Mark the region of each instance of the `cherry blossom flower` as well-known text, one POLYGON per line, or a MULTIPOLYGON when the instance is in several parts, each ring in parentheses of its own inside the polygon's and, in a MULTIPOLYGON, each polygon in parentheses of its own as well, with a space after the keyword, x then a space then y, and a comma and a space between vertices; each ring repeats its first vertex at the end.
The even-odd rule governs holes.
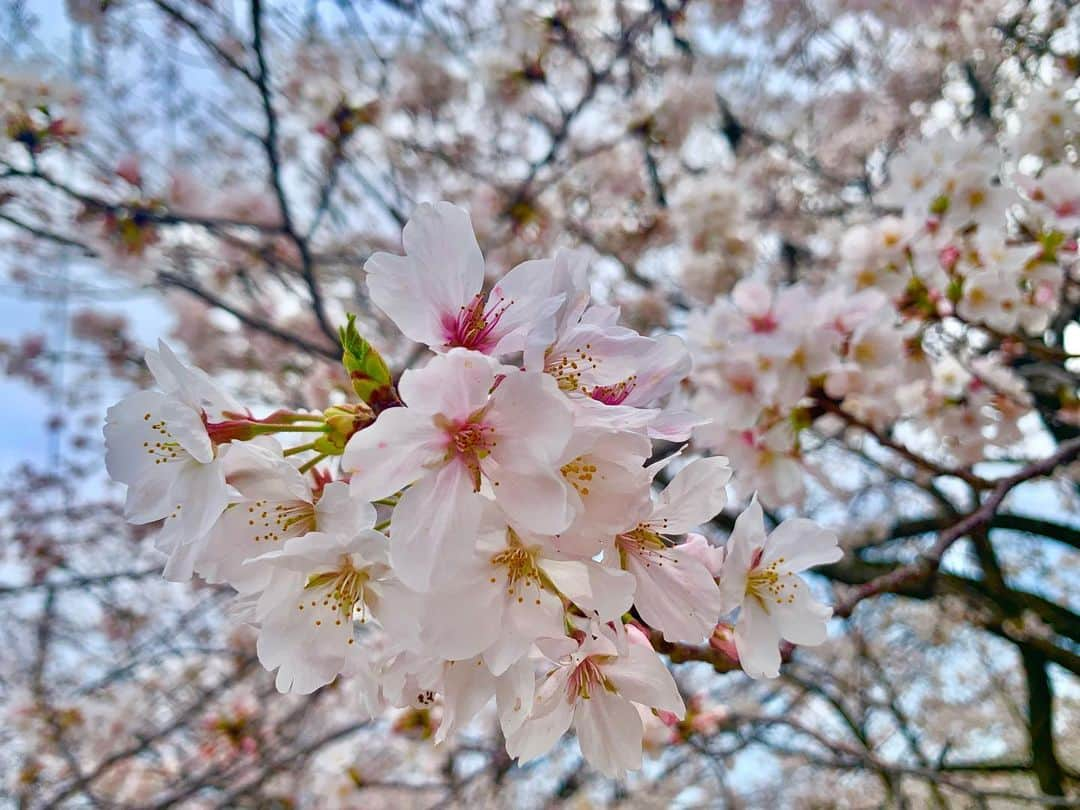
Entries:
POLYGON ((365 265, 368 288, 373 302, 410 338, 440 353, 458 347, 495 355, 522 350, 527 329, 549 317, 560 301, 545 294, 550 283, 545 262, 530 262, 513 269, 500 279, 486 298, 481 292, 486 267, 466 211, 449 203, 419 204, 403 230, 404 257, 381 252, 373 255, 365 265))
POLYGON ((781 659, 779 645, 781 638, 802 645, 819 645, 826 639, 826 625, 833 611, 814 600, 805 581, 798 574, 809 567, 838 561, 842 555, 836 535, 810 520, 794 519, 784 521, 766 537, 762 508, 755 498, 738 519, 726 545, 720 580, 723 612, 740 610, 734 633, 741 666, 753 678, 770 678, 778 676, 781 659))
POLYGON ((685 713, 684 703, 668 670, 645 640, 635 641, 621 654, 609 633, 595 627, 579 641, 570 638, 552 639, 542 643, 542 649, 553 665, 537 687, 531 713, 519 729, 507 737, 507 752, 523 764, 548 752, 572 724, 575 728, 584 758, 595 768, 608 776, 617 777, 641 767, 643 726, 637 707, 670 713, 681 719, 685 713))
POLYGON ((542 538, 514 529, 495 506, 487 508, 474 560, 460 573, 425 598, 420 646, 435 655, 450 659, 464 659, 482 653, 493 674, 499 675, 524 656, 538 639, 564 634, 564 599, 598 621, 617 620, 631 606, 635 582, 628 574, 607 568, 590 559, 571 559, 557 552, 542 538))
POLYGON ((710 457, 691 462, 676 475, 643 517, 631 523, 615 537, 614 554, 605 553, 605 562, 620 565, 632 574, 636 583, 634 603, 639 614, 651 626, 661 630, 668 641, 694 643, 701 642, 709 636, 721 613, 721 600, 713 575, 696 553, 684 554, 681 546, 671 546, 664 536, 684 534, 711 520, 726 504, 725 485, 732 475, 725 457, 710 457))
POLYGON ((495 499, 517 525, 542 534, 555 534, 567 527, 575 516, 557 464, 573 434, 571 410, 550 376, 503 368, 483 354, 455 348, 446 354, 433 358, 424 369, 405 371, 398 388, 406 406, 383 411, 374 424, 355 434, 346 447, 342 465, 352 472, 351 485, 358 496, 373 502, 409 486, 395 507, 391 532, 394 569, 407 585, 426 590, 436 570, 446 571, 471 556, 483 501, 480 492, 482 484, 489 483, 495 499))
POLYGON ((206 418, 221 418, 222 413, 240 408, 200 370, 183 365, 165 343, 160 341, 158 351, 147 351, 146 360, 161 390, 135 392, 108 410, 105 427, 106 467, 112 479, 128 485, 124 516, 134 524, 165 520, 157 541, 160 548, 171 555, 164 574, 169 579, 188 580, 202 540, 226 507, 231 493, 222 464, 223 449, 213 443, 205 425, 206 418))
POLYGON ((349 659, 359 654, 354 636, 354 621, 363 624, 392 610, 393 597, 402 590, 390 573, 385 535, 365 528, 350 536, 315 532, 286 541, 284 548, 264 554, 247 564, 268 569, 267 583, 254 605, 253 619, 260 626, 257 648, 260 661, 268 670, 277 670, 276 686, 280 692, 307 694, 333 680, 339 674, 351 668, 349 659))
POLYGON ((262 579, 269 573, 265 567, 244 565, 246 561, 263 554, 290 539, 314 532, 348 535, 362 528, 372 528, 377 514, 371 504, 352 495, 345 482, 322 482, 316 489, 283 455, 280 443, 267 435, 244 443, 234 443, 223 459, 226 481, 240 497, 234 498, 206 537, 203 550, 195 564, 195 571, 211 583, 226 582, 243 592, 264 587, 262 579))

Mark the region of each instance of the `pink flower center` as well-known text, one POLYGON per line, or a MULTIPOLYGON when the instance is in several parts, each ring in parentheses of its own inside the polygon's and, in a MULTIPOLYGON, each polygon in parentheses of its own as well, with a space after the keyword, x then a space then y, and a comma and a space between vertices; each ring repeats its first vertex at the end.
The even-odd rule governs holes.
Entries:
POLYGON ((616 691, 613 685, 603 674, 600 667, 599 656, 588 656, 576 666, 571 674, 567 684, 568 698, 572 704, 578 698, 589 699, 592 693, 598 686, 611 691, 616 691))
POLYGON ((486 353, 493 350, 498 341, 493 333, 501 317, 515 301, 508 301, 497 295, 498 288, 491 293, 495 301, 485 310, 485 301, 482 294, 477 294, 468 305, 461 306, 456 318, 448 315, 443 317, 444 341, 445 348, 460 347, 486 353))
POLYGON ((480 463, 496 445, 495 428, 482 421, 483 412, 479 411, 466 420, 451 421, 440 414, 435 417, 435 424, 446 433, 446 446, 447 462, 455 458, 465 465, 470 471, 475 491, 479 491, 481 475, 480 463))
POLYGON ((624 402, 636 386, 636 375, 632 375, 627 379, 611 385, 599 385, 593 388, 589 395, 592 399, 607 405, 617 405, 624 402))
POLYGON ((775 331, 779 324, 770 312, 763 315, 748 317, 748 321, 752 331, 756 333, 769 333, 775 331))
POLYGON ((1054 213, 1059 217, 1067 217, 1075 215, 1080 209, 1080 203, 1076 200, 1067 200, 1055 206, 1054 213))

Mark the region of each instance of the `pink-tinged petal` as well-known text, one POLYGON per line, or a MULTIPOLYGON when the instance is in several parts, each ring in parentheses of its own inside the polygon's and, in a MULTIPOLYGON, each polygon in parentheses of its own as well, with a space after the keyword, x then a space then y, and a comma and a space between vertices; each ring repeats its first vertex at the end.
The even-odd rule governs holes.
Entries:
POLYGON ((508 754, 522 763, 535 759, 548 753, 571 726, 574 716, 574 708, 567 695, 567 688, 570 672, 568 667, 560 667, 550 674, 541 684, 536 693, 531 714, 513 734, 507 736, 506 745, 508 754))
POLYGON ((472 557, 476 541, 483 498, 474 492, 468 471, 462 464, 448 464, 435 474, 423 478, 406 491, 394 509, 390 531, 391 558, 394 570, 404 584, 414 590, 425 591, 430 589, 437 576, 450 575, 472 557))
POLYGON ((734 287, 731 297, 736 306, 748 317, 760 318, 768 314, 772 305, 772 294, 770 289, 759 282, 751 280, 742 280, 734 287))
POLYGON ((496 501, 513 524, 541 535, 555 535, 566 529, 575 517, 564 480, 556 473, 542 470, 524 471, 500 467, 489 459, 482 462, 483 472, 492 483, 496 501))
POLYGON ((441 722, 434 739, 435 744, 439 745, 451 736, 457 729, 471 721, 490 700, 495 686, 494 679, 484 666, 483 660, 477 657, 466 660, 448 661, 444 669, 443 687, 442 691, 444 708, 441 722))
POLYGON ((664 335, 650 340, 652 346, 646 354, 639 358, 639 366, 634 387, 625 400, 625 404, 637 407, 646 407, 655 406, 658 401, 672 393, 678 384, 690 374, 692 367, 691 357, 684 341, 676 335, 664 335))
POLYGON ((583 756, 589 764, 609 777, 616 778, 641 767, 642 753, 643 724, 637 711, 631 703, 598 687, 589 699, 577 701, 575 713, 575 727, 583 756))
POLYGON ((346 446, 342 459, 342 469, 351 472, 350 485, 355 496, 368 502, 389 496, 411 483, 429 474, 445 456, 444 438, 429 415, 417 413, 408 408, 398 407, 383 411, 373 424, 353 435, 346 446))
POLYGON ((204 549, 207 536, 228 504, 230 491, 225 481, 223 466, 220 462, 204 465, 189 461, 183 468, 170 489, 170 497, 175 500, 174 512, 167 519, 161 530, 159 541, 173 550, 163 576, 170 581, 185 581, 190 579, 199 550, 204 549), (182 549, 186 545, 194 546, 194 549, 182 549))
POLYGON ((486 404, 491 389, 495 381, 495 373, 501 367, 486 355, 464 349, 456 348, 444 355, 433 357, 423 368, 406 370, 403 374, 398 387, 401 397, 411 410, 428 414, 442 414, 449 419, 466 419, 486 404))
POLYGON ((767 565, 782 558, 780 566, 783 570, 798 572, 811 567, 835 562, 842 558, 843 552, 839 546, 836 534, 811 520, 802 518, 785 520, 771 532, 769 536, 762 555, 762 564, 767 565))
POLYGON ((663 409, 659 414, 648 426, 649 438, 676 443, 688 440, 692 434, 694 430, 710 423, 710 419, 703 417, 692 411, 663 409))
POLYGON ((549 375, 527 372, 510 373, 500 383, 492 396, 490 408, 484 420, 494 428, 498 441, 491 451, 492 458, 502 467, 525 471, 541 467, 554 468, 566 449, 573 431, 573 413, 553 379, 549 375))
POLYGON ((748 576, 757 552, 765 543, 764 519, 762 509, 755 497, 736 520, 735 525, 725 546, 725 556, 719 581, 722 598, 722 612, 727 613, 740 606, 745 598, 748 576))
POLYGON ((375 525, 377 514, 371 503, 358 497, 348 484, 341 482, 332 482, 324 486, 322 496, 315 505, 316 527, 319 532, 349 536, 361 530, 370 529, 375 525))
POLYGON ((779 630, 773 620, 754 599, 749 599, 742 607, 735 629, 735 640, 741 666, 746 674, 755 679, 778 677, 781 658, 779 647, 781 638, 779 630))
POLYGON ((832 608, 816 601, 811 594, 808 584, 799 577, 795 577, 796 582, 791 584, 793 599, 778 605, 769 605, 770 614, 783 638, 793 643, 808 646, 816 646, 824 643, 827 637, 827 624, 832 615, 832 608))
POLYGON ((373 302, 411 339, 435 348, 443 345, 446 324, 457 317, 479 291, 483 281, 484 263, 467 211, 441 201, 434 205, 424 203, 418 206, 403 231, 404 257, 383 253, 375 253, 365 265, 368 289, 373 302))
POLYGON ((648 707, 670 712, 681 720, 685 715, 685 705, 671 674, 661 659, 650 646, 637 643, 629 643, 626 654, 617 657, 604 667, 604 674, 612 681, 621 697, 648 707))
POLYGON ((799 463, 793 459, 785 457, 775 459, 772 466, 775 493, 779 503, 794 503, 802 500, 805 490, 803 479, 803 470, 799 463))
MULTIPOLYGON (((555 636, 564 632, 562 603, 556 595, 538 587, 524 588, 519 584, 512 595, 504 590, 506 608, 503 614, 504 620, 496 641, 485 653, 485 658, 491 671, 499 676, 524 657, 537 639, 555 636)), ((489 616, 486 621, 493 621, 489 616)))
POLYGON ((225 392, 202 370, 182 363, 168 345, 159 339, 157 352, 148 349, 144 359, 162 390, 171 397, 181 400, 198 413, 204 411, 213 419, 219 418, 223 411, 242 411, 240 404, 225 392))
POLYGON ((642 618, 651 626, 662 631, 665 639, 672 642, 701 643, 710 635, 721 613, 721 600, 720 593, 712 576, 698 560, 671 551, 656 553, 627 551, 626 556, 627 568, 637 582, 634 603, 642 618))
POLYGON ((693 558, 701 562, 713 577, 719 577, 724 558, 724 546, 713 546, 706 537, 697 533, 688 533, 685 542, 678 547, 679 553, 693 558))
POLYGON ((594 619, 605 621, 616 619, 628 610, 633 600, 635 584, 633 577, 623 572, 604 567, 592 561, 557 560, 547 558, 539 560, 539 566, 561 593, 594 619))
POLYGON ((626 405, 608 404, 586 397, 573 397, 570 401, 573 408, 575 425, 581 429, 595 429, 609 431, 623 430, 628 431, 636 431, 644 429, 662 412, 658 409, 644 409, 626 405))
POLYGON ((425 652, 433 656, 450 660, 461 660, 478 655, 488 649, 497 639, 504 628, 505 584, 500 582, 491 583, 486 571, 477 568, 474 575, 472 568, 460 576, 466 586, 428 594, 423 598, 421 618, 421 644, 425 652))
POLYGON ((532 710, 535 688, 534 664, 530 661, 523 659, 511 667, 496 680, 496 697, 500 722, 504 737, 508 737, 519 729, 532 710))
POLYGON ((683 534, 709 521, 723 509, 727 501, 725 486, 733 474, 727 458, 721 455, 692 461, 677 474, 657 499, 657 504, 647 523, 658 532, 664 534, 683 534))
POLYGON ((555 314, 563 302, 564 294, 551 294, 552 259, 526 261, 513 268, 494 285, 487 299, 487 310, 497 315, 497 321, 490 325, 490 339, 495 341, 494 355, 501 355, 524 350, 529 332, 544 329, 544 324, 554 324, 555 314))

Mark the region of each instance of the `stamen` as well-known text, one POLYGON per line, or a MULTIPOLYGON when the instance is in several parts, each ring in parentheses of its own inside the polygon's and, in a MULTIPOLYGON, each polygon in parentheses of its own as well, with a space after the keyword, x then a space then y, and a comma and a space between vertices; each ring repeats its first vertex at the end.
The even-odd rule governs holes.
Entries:
POLYGON ((746 595, 755 599, 767 614, 769 610, 769 604, 781 605, 794 603, 799 584, 798 580, 793 573, 782 569, 785 558, 779 558, 763 568, 758 567, 761 557, 761 550, 757 550, 753 562, 753 566, 747 578, 746 595))
MULTIPOLYGON (((369 579, 367 568, 359 569, 354 566, 349 555, 342 555, 338 568, 330 571, 309 575, 303 590, 312 592, 317 598, 309 602, 311 608, 325 608, 329 613, 334 626, 341 626, 356 619, 362 623, 366 621, 366 585, 369 579), (318 599, 319 595, 323 596, 320 604, 318 599)), ((321 627, 325 624, 320 617, 313 621, 315 627, 321 627)), ((306 608, 302 602, 297 608, 302 611, 306 608)))
POLYGON ((493 333, 496 326, 507 309, 514 304, 513 300, 507 301, 497 294, 497 290, 492 293, 493 300, 485 312, 483 294, 477 294, 469 304, 461 307, 456 318, 446 317, 443 323, 446 347, 461 347, 486 353, 494 349, 497 341, 493 333))

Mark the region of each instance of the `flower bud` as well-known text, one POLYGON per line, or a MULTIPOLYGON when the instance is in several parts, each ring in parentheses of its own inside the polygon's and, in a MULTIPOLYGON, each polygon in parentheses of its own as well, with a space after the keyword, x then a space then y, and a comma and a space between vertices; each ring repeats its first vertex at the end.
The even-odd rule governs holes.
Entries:
POLYGON ((389 369, 380 354, 358 332, 355 325, 355 315, 349 314, 346 326, 339 329, 340 338, 343 350, 343 365, 350 378, 354 390, 363 402, 371 406, 375 413, 400 403, 397 396, 389 369))
POLYGON ((373 410, 364 403, 356 403, 333 406, 324 410, 323 417, 329 431, 315 442, 314 450, 330 455, 341 455, 349 439, 355 433, 373 422, 375 418, 373 410))

